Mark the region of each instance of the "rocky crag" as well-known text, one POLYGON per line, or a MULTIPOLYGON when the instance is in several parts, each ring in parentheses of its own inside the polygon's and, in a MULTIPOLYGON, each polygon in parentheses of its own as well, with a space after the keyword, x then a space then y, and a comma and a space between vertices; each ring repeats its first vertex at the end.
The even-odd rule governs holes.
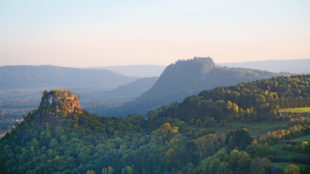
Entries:
POLYGON ((60 113, 66 116, 70 114, 81 114, 84 112, 81 107, 79 101, 79 97, 76 93, 75 95, 71 90, 60 89, 56 89, 58 90, 45 91, 44 90, 39 108, 40 109, 46 109, 51 110, 51 111, 56 113, 60 113))

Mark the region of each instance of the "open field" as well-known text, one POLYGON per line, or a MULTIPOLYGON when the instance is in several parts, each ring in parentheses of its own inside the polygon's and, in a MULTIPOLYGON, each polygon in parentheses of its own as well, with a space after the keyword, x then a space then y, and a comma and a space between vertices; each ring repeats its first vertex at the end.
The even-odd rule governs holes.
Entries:
POLYGON ((280 144, 276 144, 271 146, 276 152, 278 157, 286 159, 299 158, 308 159, 310 158, 307 154, 303 153, 300 153, 287 150, 283 149, 284 144, 282 143, 278 143, 280 144))
POLYGON ((260 135, 265 134, 269 131, 279 128, 285 128, 288 126, 288 122, 286 121, 280 121, 278 122, 235 122, 229 123, 225 126, 221 127, 212 127, 211 129, 219 133, 228 133, 228 132, 244 128, 246 128, 248 129, 251 136, 256 136, 260 135))
POLYGON ((306 113, 306 112, 310 113, 310 107, 303 107, 299 108, 287 108, 279 109, 279 112, 285 112, 300 113, 306 113))
POLYGON ((301 142, 306 141, 310 142, 310 135, 306 135, 308 136, 304 136, 297 138, 289 140, 290 141, 297 141, 301 142))
POLYGON ((296 166, 300 166, 298 167, 302 170, 307 166, 304 164, 298 163, 284 162, 272 162, 272 164, 276 167, 283 169, 285 169, 288 165, 293 164, 298 165, 296 166))
POLYGON ((294 164, 299 166, 302 171, 307 165, 306 162, 310 160, 310 156, 309 155, 305 153, 301 153, 285 149, 285 146, 290 142, 296 142, 309 141, 310 137, 310 135, 306 135, 308 136, 304 136, 288 140, 287 141, 285 140, 270 146, 275 150, 276 154, 276 157, 288 162, 272 162, 274 166, 278 167, 279 168, 284 169, 290 164, 294 164), (303 162, 299 161, 301 160, 305 161, 303 162))

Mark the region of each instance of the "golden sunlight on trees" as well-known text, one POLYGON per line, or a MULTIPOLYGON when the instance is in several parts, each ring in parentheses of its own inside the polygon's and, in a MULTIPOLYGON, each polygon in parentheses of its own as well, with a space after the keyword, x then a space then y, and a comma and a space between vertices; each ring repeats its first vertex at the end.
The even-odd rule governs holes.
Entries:
POLYGON ((285 168, 284 173, 285 174, 300 174, 300 168, 294 164, 291 164, 285 168))

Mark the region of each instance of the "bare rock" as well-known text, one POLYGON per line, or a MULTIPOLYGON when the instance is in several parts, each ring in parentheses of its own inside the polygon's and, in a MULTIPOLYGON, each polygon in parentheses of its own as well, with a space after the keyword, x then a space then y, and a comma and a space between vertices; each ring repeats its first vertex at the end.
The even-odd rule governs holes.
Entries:
POLYGON ((54 112, 58 113, 62 113, 65 116, 69 114, 80 114, 84 112, 81 108, 79 101, 79 97, 76 93, 75 95, 71 90, 61 89, 56 89, 58 90, 44 91, 43 94, 40 105, 39 109, 50 109, 54 112))

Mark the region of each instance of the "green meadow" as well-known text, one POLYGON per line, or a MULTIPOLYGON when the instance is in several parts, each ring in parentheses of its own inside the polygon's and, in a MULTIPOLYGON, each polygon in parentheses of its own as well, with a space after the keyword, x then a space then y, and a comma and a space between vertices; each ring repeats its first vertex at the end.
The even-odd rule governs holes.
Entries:
POLYGON ((306 167, 306 165, 301 163, 297 163, 283 162, 273 162, 272 164, 276 167, 280 168, 284 170, 288 165, 293 164, 294 164, 300 167, 301 171, 302 170, 306 167))
POLYGON ((310 113, 310 107, 302 107, 298 108, 284 108, 279 110, 279 112, 284 112, 299 113, 310 113))
POLYGON ((288 126, 288 122, 286 121, 282 121, 272 122, 268 121, 254 122, 244 122, 237 121, 229 123, 227 125, 223 126, 219 126, 211 127, 211 129, 218 133, 229 133, 227 132, 238 130, 243 128, 247 128, 251 136, 256 136, 260 135, 265 134, 269 131, 280 128, 285 128, 288 126))

